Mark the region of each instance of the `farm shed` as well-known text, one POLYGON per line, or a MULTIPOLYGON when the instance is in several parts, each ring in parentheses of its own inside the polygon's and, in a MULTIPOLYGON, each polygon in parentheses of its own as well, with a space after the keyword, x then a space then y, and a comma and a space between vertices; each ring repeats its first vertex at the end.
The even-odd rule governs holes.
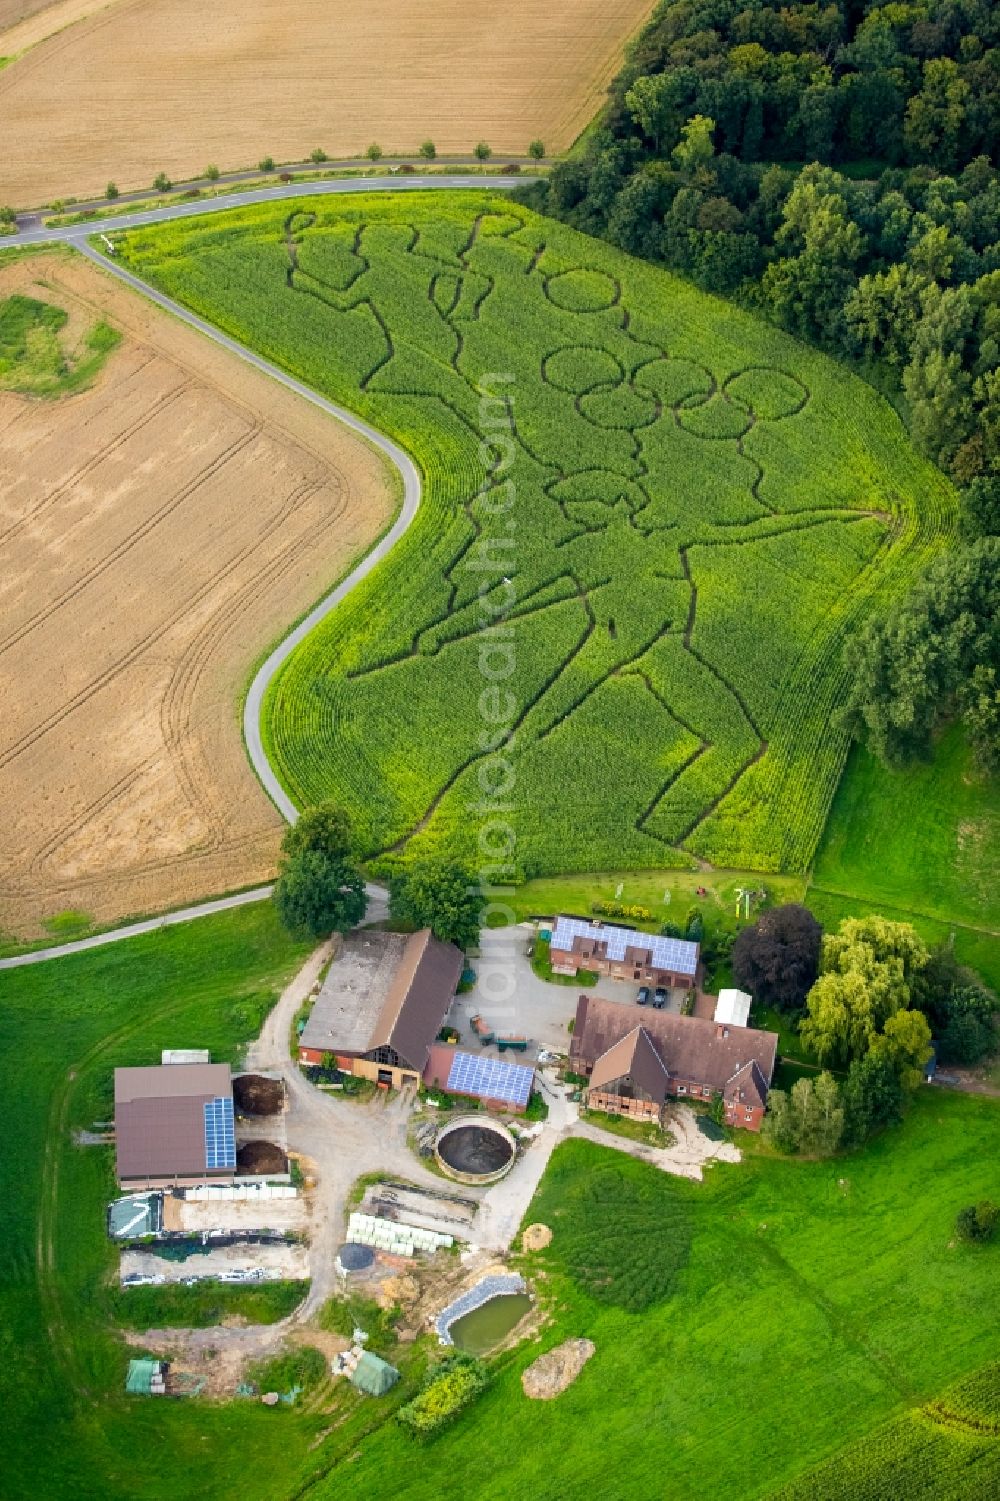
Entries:
POLYGON ((489 1056, 473 1054, 442 1044, 433 1044, 423 1077, 426 1087, 442 1089, 450 1094, 481 1100, 487 1107, 521 1114, 526 1110, 534 1084, 534 1069, 530 1066, 509 1063, 489 1056))
POLYGON ((326 1054, 334 1054, 339 1068, 384 1087, 398 1088, 418 1083, 430 1056, 431 1048, 455 997, 465 960, 457 946, 436 940, 427 928, 405 938, 394 934, 359 932, 349 935, 333 963, 299 1040, 299 1061, 320 1064, 326 1054))
POLYGON ((714 1022, 741 1027, 747 1027, 753 998, 745 992, 734 988, 720 989, 714 1015, 714 1022))
POLYGON ((380 1357, 369 1351, 363 1351, 354 1370, 350 1372, 348 1378, 357 1390, 372 1396, 381 1396, 388 1392, 399 1379, 399 1371, 380 1357))
POLYGON ((203 1182, 230 1182, 236 1170, 235 1127, 231 1078, 229 1064, 198 1064, 116 1068, 114 1076, 117 1175, 124 1189, 197 1185, 203 1182))

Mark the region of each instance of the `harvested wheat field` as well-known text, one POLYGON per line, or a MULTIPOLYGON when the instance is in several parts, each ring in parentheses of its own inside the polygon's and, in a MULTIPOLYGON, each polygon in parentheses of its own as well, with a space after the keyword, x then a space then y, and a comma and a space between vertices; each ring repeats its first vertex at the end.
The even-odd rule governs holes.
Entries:
POLYGON ((146 187, 161 170, 174 178, 197 175, 211 162, 225 169, 253 165, 267 153, 278 160, 301 160, 319 146, 331 156, 360 154, 373 139, 387 152, 412 152, 429 136, 440 153, 469 153, 480 138, 489 141, 496 155, 524 153, 530 140, 540 137, 551 151, 566 148, 594 115, 628 38, 653 9, 653 0, 524 0, 474 13, 461 0, 436 0, 419 7, 406 0, 374 0, 369 5, 301 0, 122 0, 45 41, 0 74, 0 115, 4 122, 4 159, 0 168, 0 201, 27 208, 63 196, 101 193, 110 177, 122 188, 146 187))
POLYGON ((255 658, 324 592, 391 519, 395 483, 374 451, 325 416, 112 281, 96 268, 66 252, 0 265, 0 306, 17 293, 22 308, 49 302, 70 315, 58 335, 69 350, 105 319, 123 335, 91 386, 72 394, 43 400, 0 389, 0 536, 4 561, 0 582, 0 805, 4 810, 0 839, 0 930, 30 939, 54 913, 83 910, 102 922, 257 882, 272 875, 282 824, 245 760, 239 725, 240 697, 255 658))

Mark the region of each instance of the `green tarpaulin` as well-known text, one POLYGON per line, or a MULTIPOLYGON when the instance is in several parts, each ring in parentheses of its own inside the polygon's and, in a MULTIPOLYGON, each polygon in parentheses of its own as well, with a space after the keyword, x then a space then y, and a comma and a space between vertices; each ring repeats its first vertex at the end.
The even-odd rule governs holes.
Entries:
POLYGON ((126 1391, 131 1394, 146 1395, 151 1395, 153 1379, 161 1373, 161 1362, 150 1359, 131 1359, 129 1363, 126 1381, 126 1391))
POLYGON ((369 1395, 378 1396, 385 1394, 399 1378, 398 1370, 372 1352, 364 1351, 360 1357, 355 1370, 348 1376, 351 1383, 359 1390, 369 1395))

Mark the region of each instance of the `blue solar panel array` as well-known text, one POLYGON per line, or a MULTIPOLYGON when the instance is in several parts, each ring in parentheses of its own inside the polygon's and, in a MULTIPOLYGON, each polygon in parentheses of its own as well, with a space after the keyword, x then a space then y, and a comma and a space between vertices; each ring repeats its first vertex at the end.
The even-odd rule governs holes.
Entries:
POLYGON ((501 1100, 516 1106, 526 1106, 530 1096, 534 1072, 532 1068, 516 1065, 490 1058, 457 1051, 452 1062, 446 1087, 449 1091, 492 1100, 501 1100))
POLYGON ((236 1167, 235 1129, 232 1098, 218 1097, 204 1104, 205 1151, 206 1169, 213 1170, 236 1167))
POLYGON ((552 950, 571 951, 575 937, 606 945, 606 954, 609 961, 620 962, 624 960, 628 948, 648 952, 649 956, 647 963, 656 968, 668 969, 680 974, 694 976, 697 969, 699 946, 696 942, 649 934, 608 924, 596 924, 583 919, 559 916, 551 940, 552 950))

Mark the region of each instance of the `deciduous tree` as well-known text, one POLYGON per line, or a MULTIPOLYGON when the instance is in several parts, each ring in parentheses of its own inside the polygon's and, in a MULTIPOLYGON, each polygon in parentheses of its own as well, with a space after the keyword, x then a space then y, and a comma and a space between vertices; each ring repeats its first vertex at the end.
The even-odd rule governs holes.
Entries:
POLYGON ((345 932, 361 922, 367 907, 367 897, 363 878, 354 866, 343 860, 329 858, 318 850, 302 849, 284 862, 275 884, 273 899, 283 925, 295 936, 321 938, 334 931, 345 932))
POLYGON ((847 1146, 860 1146, 876 1131, 884 1126, 896 1124, 901 1120, 904 1096, 902 1087, 894 1068, 888 1058, 870 1053, 851 1064, 842 1094, 845 1114, 844 1141, 847 1146))
POLYGON ((419 928, 430 927, 435 937, 466 950, 478 943, 483 900, 479 883, 471 872, 457 863, 445 861, 428 861, 412 865, 390 880, 390 914, 393 919, 419 928))
POLYGON ((751 993, 757 1001, 785 1012, 796 1012, 802 1008, 807 993, 817 978, 822 928, 806 907, 796 903, 789 903, 763 912, 755 923, 742 929, 736 939, 732 953, 732 968, 737 983, 751 993))
MULTIPOLYGON (((890 1019, 910 1005, 912 986, 928 962, 928 950, 911 925, 876 917, 844 919, 837 933, 826 935, 822 943, 821 974, 807 996, 807 1013, 800 1030, 803 1042, 825 1063, 846 1064, 867 1054, 885 1030, 890 1019)), ((919 1040, 911 1024, 894 1029, 886 1046, 894 1064, 898 1055, 901 1067, 913 1067, 907 1046, 917 1047, 919 1040)))
POLYGON ((306 851, 316 852, 331 860, 351 859, 356 852, 351 820, 346 810, 334 800, 328 800, 303 810, 296 822, 288 827, 282 839, 282 850, 290 857, 306 851))

